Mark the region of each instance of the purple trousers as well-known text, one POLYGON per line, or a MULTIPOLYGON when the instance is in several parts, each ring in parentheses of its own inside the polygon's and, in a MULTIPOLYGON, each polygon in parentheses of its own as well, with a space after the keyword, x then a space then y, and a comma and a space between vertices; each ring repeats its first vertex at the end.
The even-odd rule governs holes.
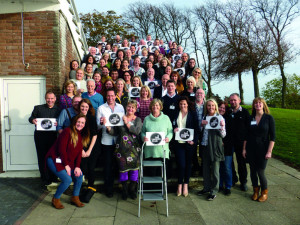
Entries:
POLYGON ((130 170, 132 171, 124 172, 120 172, 119 179, 120 182, 123 182, 128 180, 128 173, 129 175, 129 179, 130 181, 134 181, 137 182, 138 180, 138 170, 130 170))

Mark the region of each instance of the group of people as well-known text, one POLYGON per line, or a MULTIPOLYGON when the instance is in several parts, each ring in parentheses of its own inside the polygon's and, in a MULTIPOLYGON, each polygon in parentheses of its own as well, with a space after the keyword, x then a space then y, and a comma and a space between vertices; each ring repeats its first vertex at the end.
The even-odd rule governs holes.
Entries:
MULTIPOLYGON (((164 132, 167 163, 167 177, 172 177, 172 162, 171 152, 175 153, 178 181, 177 196, 188 196, 188 186, 192 168, 200 169, 204 179, 204 187, 197 195, 208 194, 207 199, 213 201, 218 191, 223 190, 225 195, 230 195, 230 188, 238 181, 233 164, 233 153, 236 153, 241 190, 247 191, 247 173, 246 160, 250 165, 251 178, 254 191, 253 200, 265 201, 267 197, 267 181, 264 173, 268 160, 271 156, 275 138, 275 130, 274 119, 270 114, 266 103, 262 98, 254 99, 252 107, 252 117, 248 111, 240 106, 240 99, 237 93, 230 95, 230 108, 226 102, 217 103, 214 99, 205 99, 206 86, 201 77, 201 69, 195 66, 196 62, 173 41, 167 46, 159 39, 151 40, 151 35, 148 35, 146 41, 142 40, 138 44, 133 37, 130 43, 126 39, 122 42, 117 34, 115 44, 106 43, 104 36, 96 48, 92 46, 80 69, 78 60, 71 61, 70 79, 65 82, 64 92, 59 99, 59 106, 55 105, 56 97, 52 91, 48 91, 45 96, 46 104, 35 106, 29 121, 37 126, 40 118, 57 118, 54 124, 56 131, 36 130, 34 135, 41 178, 47 185, 59 177, 61 181, 52 200, 53 206, 58 209, 64 208, 59 198, 74 180, 74 187, 71 202, 79 207, 85 206, 79 198, 83 175, 87 178, 89 187, 94 187, 95 177, 95 168, 99 159, 103 158, 104 176, 104 190, 107 197, 112 197, 116 163, 119 171, 119 180, 122 185, 122 199, 129 198, 136 199, 141 147, 143 142, 149 141, 146 132, 164 132), (189 141, 175 140, 175 134, 182 128, 194 129, 193 139, 189 141), (111 126, 108 121, 111 114, 122 114, 123 126, 111 126), (208 123, 211 116, 220 118, 218 129, 209 129, 208 123), (132 96, 129 91, 134 87, 139 88, 139 97, 132 96), (261 196, 259 192, 258 177, 261 185, 261 196), (198 161, 198 151, 201 158, 201 167, 198 161)), ((162 148, 157 146, 144 146, 144 155, 145 159, 163 158, 162 148)))

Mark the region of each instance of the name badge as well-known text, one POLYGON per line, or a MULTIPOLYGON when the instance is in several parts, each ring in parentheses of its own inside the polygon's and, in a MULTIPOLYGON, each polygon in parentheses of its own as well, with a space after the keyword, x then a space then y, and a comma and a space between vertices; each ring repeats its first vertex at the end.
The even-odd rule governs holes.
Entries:
POLYGON ((258 123, 255 121, 251 121, 251 125, 256 125, 258 123))
POLYGON ((170 109, 173 110, 175 109, 175 106, 174 105, 170 105, 170 109))
POLYGON ((194 97, 195 95, 195 93, 190 93, 190 96, 194 97))
POLYGON ((62 160, 60 158, 56 158, 56 163, 62 163, 62 160))

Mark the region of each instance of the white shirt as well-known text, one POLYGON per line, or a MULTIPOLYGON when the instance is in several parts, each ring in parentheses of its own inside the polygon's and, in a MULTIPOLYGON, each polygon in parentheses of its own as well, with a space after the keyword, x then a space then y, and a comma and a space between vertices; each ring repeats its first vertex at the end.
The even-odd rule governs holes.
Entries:
POLYGON ((104 124, 102 126, 100 123, 100 118, 102 117, 106 117, 106 119, 108 115, 112 113, 125 113, 123 106, 121 104, 115 103, 114 111, 109 107, 107 103, 105 103, 98 108, 97 113, 96 119, 98 127, 98 129, 102 129, 102 134, 101 143, 104 145, 113 145, 117 142, 116 141, 117 136, 114 136, 110 135, 106 132, 106 128, 104 124))
POLYGON ((167 88, 164 88, 162 85, 162 97, 164 97, 167 93, 167 88))

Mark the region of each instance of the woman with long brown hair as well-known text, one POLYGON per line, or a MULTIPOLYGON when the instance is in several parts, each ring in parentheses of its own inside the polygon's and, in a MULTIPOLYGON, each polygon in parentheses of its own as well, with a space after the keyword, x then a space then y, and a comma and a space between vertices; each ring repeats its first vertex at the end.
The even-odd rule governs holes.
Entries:
POLYGON ((90 141, 89 137, 90 135, 89 129, 86 123, 86 115, 80 114, 75 116, 70 127, 65 128, 60 135, 48 152, 46 156, 47 164, 48 168, 57 176, 60 178, 61 182, 57 189, 57 190, 53 197, 52 201, 52 205, 57 209, 62 209, 65 207, 60 203, 60 198, 63 193, 70 185, 73 180, 74 183, 73 195, 70 202, 78 207, 82 207, 85 205, 79 201, 79 194, 82 183, 82 178, 83 176, 80 167, 82 152, 83 147, 87 147, 90 141))

